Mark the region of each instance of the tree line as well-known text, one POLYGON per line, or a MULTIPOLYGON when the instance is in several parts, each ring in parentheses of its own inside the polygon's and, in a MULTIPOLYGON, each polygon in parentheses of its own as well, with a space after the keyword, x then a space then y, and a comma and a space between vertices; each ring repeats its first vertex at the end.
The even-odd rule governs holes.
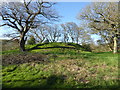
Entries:
POLYGON ((88 34, 86 30, 83 30, 85 29, 81 26, 80 28, 76 23, 72 22, 66 22, 65 24, 57 25, 58 24, 52 25, 43 25, 38 27, 38 28, 30 30, 29 34, 28 32, 28 37, 29 35, 32 42, 34 38, 35 42, 33 43, 37 43, 50 42, 62 42, 66 43, 70 42, 80 44, 85 43, 87 44, 91 42, 92 40, 92 39, 89 33, 88 34))

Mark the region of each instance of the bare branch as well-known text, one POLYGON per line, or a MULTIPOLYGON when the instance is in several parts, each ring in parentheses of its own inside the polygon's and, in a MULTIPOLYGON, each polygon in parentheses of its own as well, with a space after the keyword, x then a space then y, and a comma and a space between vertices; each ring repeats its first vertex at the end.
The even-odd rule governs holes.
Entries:
POLYGON ((1 27, 6 25, 7 24, 3 24, 1 25, 0 26, 1 27))

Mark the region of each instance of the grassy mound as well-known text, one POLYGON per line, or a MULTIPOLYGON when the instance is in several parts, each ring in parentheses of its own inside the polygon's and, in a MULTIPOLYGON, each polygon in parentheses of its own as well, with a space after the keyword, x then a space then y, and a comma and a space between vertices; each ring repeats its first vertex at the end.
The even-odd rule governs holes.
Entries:
POLYGON ((50 43, 44 43, 40 44, 42 43, 35 45, 27 45, 28 50, 32 50, 41 49, 69 49, 80 50, 87 51, 87 49, 86 49, 82 46, 78 44, 73 43, 69 43, 57 42, 52 42, 50 43))

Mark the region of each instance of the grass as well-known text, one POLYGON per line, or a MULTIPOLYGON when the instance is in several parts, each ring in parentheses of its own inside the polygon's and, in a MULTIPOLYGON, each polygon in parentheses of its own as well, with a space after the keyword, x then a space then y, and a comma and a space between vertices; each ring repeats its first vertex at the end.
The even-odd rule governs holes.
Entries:
MULTIPOLYGON (((85 49, 80 46, 74 44, 71 45, 71 42, 68 46, 68 44, 60 43, 49 43, 51 44, 38 45, 37 48, 41 48, 39 49, 35 49, 28 51, 32 53, 37 52, 38 52, 42 54, 48 55, 50 63, 41 63, 31 62, 17 65, 13 65, 3 66, 2 69, 2 74, 3 88, 119 88, 118 81, 118 54, 114 54, 111 52, 104 52, 96 53, 85 51, 85 49), (71 47, 76 47, 77 46, 77 49, 64 48, 55 48, 60 46, 71 47), (56 47, 54 48, 45 48, 47 47, 56 47)), ((14 51, 4 51, 3 55, 13 53, 15 54, 14 51)), ((26 46, 27 49, 35 47, 37 46, 36 45, 26 46)), ((18 51, 16 50, 15 50, 16 53, 18 51)))
POLYGON ((20 49, 14 49, 16 50, 12 50, 2 51, 2 53, 0 54, 5 55, 10 54, 14 54, 19 53, 17 54, 22 53, 18 50, 20 49))

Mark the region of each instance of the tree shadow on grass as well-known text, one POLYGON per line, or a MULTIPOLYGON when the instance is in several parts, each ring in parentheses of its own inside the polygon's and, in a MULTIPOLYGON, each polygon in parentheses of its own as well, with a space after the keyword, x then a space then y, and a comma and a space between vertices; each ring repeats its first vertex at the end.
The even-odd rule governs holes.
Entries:
POLYGON ((46 83, 46 85, 42 88, 60 88, 65 85, 64 84, 65 79, 63 75, 55 76, 57 75, 53 75, 49 77, 48 76, 46 83))
POLYGON ((82 49, 80 48, 84 49, 84 47, 79 44, 71 43, 67 43, 67 45, 73 46, 77 49, 82 49))
POLYGON ((45 89, 58 88, 63 88, 61 87, 65 88, 64 85, 65 78, 64 75, 52 75, 47 78, 47 77, 33 79, 27 80, 13 80, 15 81, 10 80, 9 82, 5 81, 7 82, 3 82, 3 89, 6 88, 20 88, 24 89, 25 87, 25 90, 31 88, 41 88, 45 89), (8 83, 12 83, 13 84, 8 84, 8 83), (34 83, 37 82, 36 84, 34 83))
MULTIPOLYGON (((10 82, 11 83, 13 84, 8 84, 9 82, 6 82, 6 85, 3 81, 3 89, 6 88, 11 88, 15 89, 13 88, 17 89, 15 88, 19 88, 21 89, 22 87, 22 90, 24 89, 24 90, 28 89, 33 88, 36 90, 37 89, 66 89, 64 88, 69 89, 75 89, 76 87, 75 85, 71 85, 66 83, 65 80, 66 80, 66 76, 62 75, 52 75, 48 77, 46 77, 33 79, 27 80, 18 80, 14 81, 16 80, 10 82), (14 83, 15 84, 18 83, 15 87, 14 83), (38 83, 35 83, 36 82, 38 83)), ((117 86, 111 85, 113 86, 104 86, 104 87, 99 85, 97 86, 95 86, 91 87, 93 86, 89 87, 92 88, 94 90, 100 90, 98 89, 102 90, 100 89, 105 90, 103 89, 107 90, 106 89, 112 90, 114 88, 117 90, 118 90, 119 86, 115 85, 117 86)), ((86 88, 83 84, 79 84, 79 87, 82 88, 86 88)))
POLYGON ((39 44, 38 44, 35 46, 29 49, 27 49, 27 51, 36 50, 34 49, 39 49, 39 46, 41 46, 49 44, 50 43, 41 43, 39 44))
POLYGON ((51 43, 42 43, 44 44, 39 44, 29 49, 26 50, 29 51, 39 49, 48 49, 57 48, 61 48, 66 49, 64 48, 71 49, 76 49, 76 47, 72 47, 62 46, 58 46, 58 45, 50 47, 44 47, 40 48, 40 46, 46 45, 51 43))
POLYGON ((119 89, 119 85, 107 86, 102 86, 98 85, 98 86, 91 87, 95 90, 102 90, 100 89, 105 90, 114 90, 112 89, 118 90, 119 89))

